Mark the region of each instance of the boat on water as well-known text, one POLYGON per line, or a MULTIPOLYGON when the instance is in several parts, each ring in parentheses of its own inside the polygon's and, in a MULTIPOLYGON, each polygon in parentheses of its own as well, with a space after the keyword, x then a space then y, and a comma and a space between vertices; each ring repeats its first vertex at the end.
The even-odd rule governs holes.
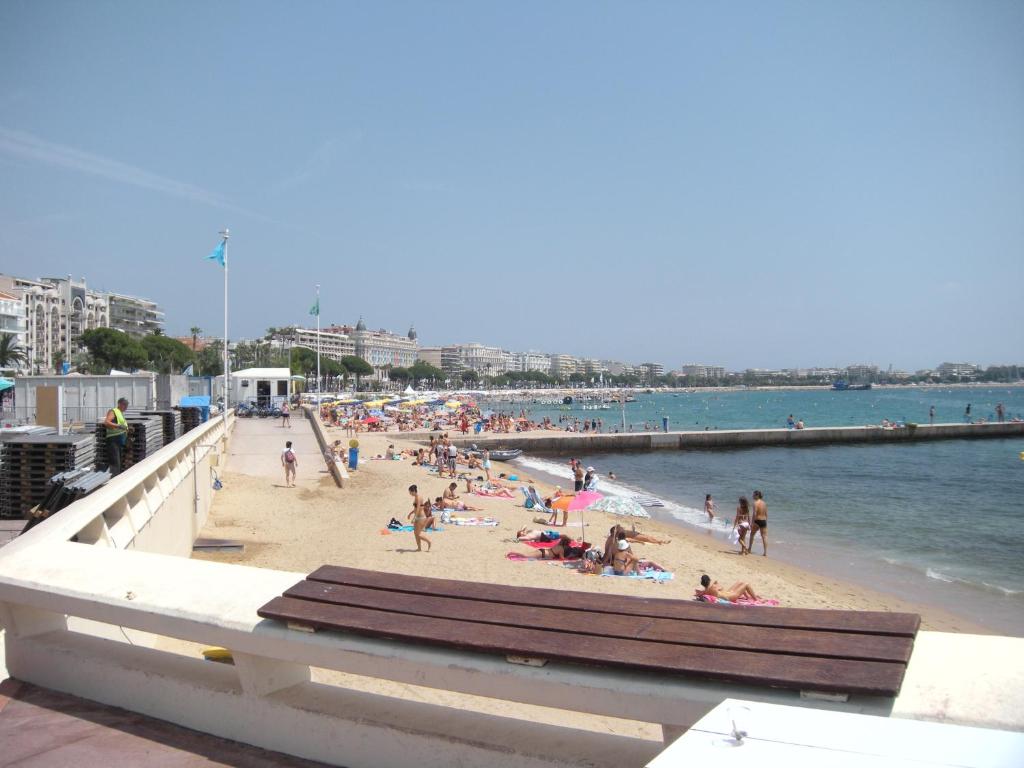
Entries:
MULTIPOLYGON (((510 461, 522 455, 523 450, 515 448, 512 449, 500 448, 489 451, 490 459, 494 461, 500 461, 505 462, 510 461)), ((478 457, 482 457, 482 450, 473 445, 473 448, 466 452, 470 455, 478 457)))
POLYGON ((873 387, 871 383, 859 384, 852 384, 844 380, 840 379, 833 382, 832 387, 832 391, 862 391, 869 390, 873 387))

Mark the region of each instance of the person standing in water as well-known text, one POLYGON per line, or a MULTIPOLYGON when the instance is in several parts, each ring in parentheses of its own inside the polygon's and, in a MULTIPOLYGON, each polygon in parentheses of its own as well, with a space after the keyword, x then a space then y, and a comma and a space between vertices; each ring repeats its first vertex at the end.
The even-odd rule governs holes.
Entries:
POLYGON ((713 499, 711 494, 706 494, 706 497, 704 507, 704 512, 708 515, 709 523, 713 523, 715 506, 713 499))
POLYGON ((753 507, 753 525, 750 532, 750 539, 747 552, 752 553, 752 549, 756 533, 760 533, 763 547, 763 555, 767 556, 767 545, 766 536, 768 520, 767 506, 763 499, 762 491, 756 490, 753 493, 754 502, 753 507))
POLYGON ((935 409, 935 405, 931 405, 929 411, 929 422, 930 424, 934 424, 935 409))

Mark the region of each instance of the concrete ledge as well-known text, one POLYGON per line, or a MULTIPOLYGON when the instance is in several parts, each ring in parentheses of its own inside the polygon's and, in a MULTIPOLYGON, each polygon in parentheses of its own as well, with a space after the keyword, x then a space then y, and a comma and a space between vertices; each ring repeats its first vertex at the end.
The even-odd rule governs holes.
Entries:
MULTIPOLYGON (((311 423, 314 434, 320 447, 322 457, 326 452, 330 445, 318 415, 314 410, 306 406, 302 406, 307 418, 311 423)), ((324 457, 324 461, 338 488, 344 488, 344 480, 348 478, 347 470, 337 462, 329 461, 324 457)))
POLYGON ((932 440, 959 439, 1010 438, 1024 436, 1024 421, 980 424, 941 424, 889 429, 873 426, 805 428, 801 430, 777 429, 729 430, 595 434, 586 433, 538 432, 519 434, 480 435, 469 437, 453 437, 452 441, 461 447, 471 446, 517 448, 534 453, 579 455, 606 452, 648 451, 670 449, 725 449, 773 446, 800 447, 826 444, 910 442, 932 440))

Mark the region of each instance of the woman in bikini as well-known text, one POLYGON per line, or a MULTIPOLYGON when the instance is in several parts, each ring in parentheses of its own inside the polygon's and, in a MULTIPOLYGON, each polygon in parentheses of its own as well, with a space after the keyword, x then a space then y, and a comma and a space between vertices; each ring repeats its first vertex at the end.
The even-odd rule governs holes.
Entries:
POLYGON ((418 489, 416 485, 411 485, 408 490, 413 499, 413 507, 407 517, 413 521, 414 535, 417 545, 417 551, 422 551, 422 542, 426 542, 428 551, 431 547, 431 541, 422 533, 425 529, 434 525, 434 519, 431 513, 431 505, 429 499, 421 500, 418 494, 418 489))
POLYGON ((482 508, 474 507, 470 506, 459 500, 459 496, 455 492, 457 488, 457 484, 453 481, 444 492, 441 498, 442 509, 451 509, 457 511, 482 511, 482 508))
POLYGON ((739 497, 739 503, 734 520, 733 529, 738 535, 738 539, 741 549, 740 555, 749 554, 749 549, 746 543, 746 538, 751 526, 750 519, 749 503, 746 496, 739 497))
POLYGON ((736 582, 727 589, 721 587, 717 581, 712 581, 708 575, 703 574, 700 581, 702 589, 696 591, 699 597, 706 595, 712 597, 725 599, 734 603, 737 599, 744 598, 756 600, 758 599, 757 595, 749 584, 745 582, 736 582))

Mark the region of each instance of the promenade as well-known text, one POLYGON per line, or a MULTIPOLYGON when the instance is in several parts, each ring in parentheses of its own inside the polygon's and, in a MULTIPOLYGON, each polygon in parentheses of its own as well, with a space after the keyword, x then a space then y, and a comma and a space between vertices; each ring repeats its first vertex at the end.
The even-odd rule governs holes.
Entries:
POLYGON ((886 429, 876 426, 830 427, 796 429, 767 429, 607 433, 573 433, 561 431, 537 431, 526 433, 464 435, 451 434, 454 442, 461 447, 469 446, 519 448, 532 453, 563 454, 693 449, 725 449, 782 446, 798 447, 815 445, 908 442, 934 440, 1011 438, 1024 436, 1024 422, 975 424, 940 424, 886 429))
POLYGON ((300 411, 291 417, 291 428, 281 426, 282 419, 260 418, 237 419, 234 429, 234 439, 230 442, 225 467, 226 471, 243 475, 269 479, 274 486, 284 487, 284 471, 281 465, 281 455, 287 441, 291 440, 298 464, 296 485, 301 488, 313 488, 321 481, 324 464, 321 451, 309 422, 300 411))

